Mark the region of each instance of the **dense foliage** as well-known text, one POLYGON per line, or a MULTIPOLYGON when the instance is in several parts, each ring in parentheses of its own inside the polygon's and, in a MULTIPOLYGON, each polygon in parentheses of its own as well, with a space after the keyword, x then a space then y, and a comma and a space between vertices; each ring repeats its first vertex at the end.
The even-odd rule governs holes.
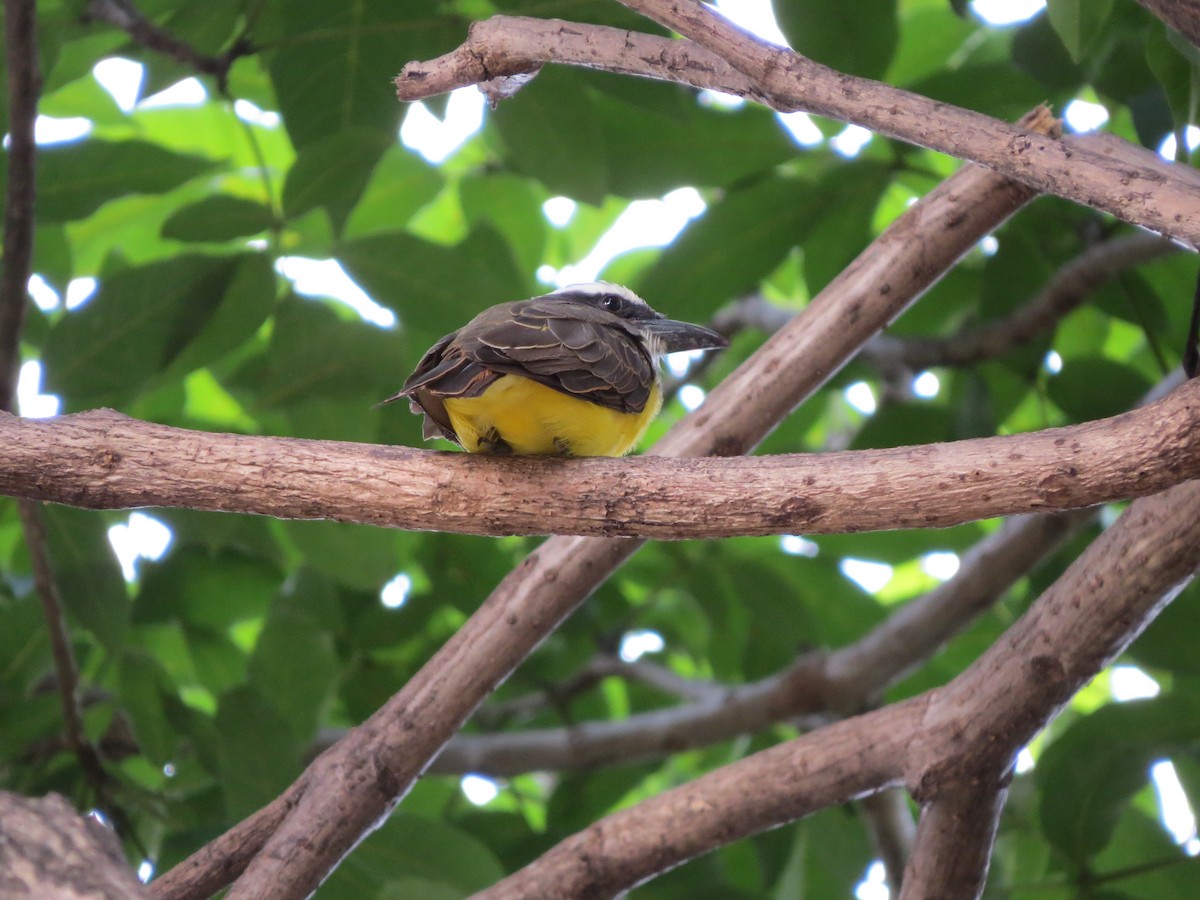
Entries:
MULTIPOLYGON (((828 140, 845 126, 817 120, 822 137, 802 147, 771 111, 727 103, 676 86, 550 66, 440 165, 401 145, 390 80, 409 59, 429 59, 458 45, 470 21, 498 11, 655 29, 617 4, 590 0, 360 0, 348 4, 298 0, 140 1, 147 18, 209 58, 239 50, 225 80, 202 74, 203 101, 122 108, 96 80, 94 64, 114 55, 143 65, 142 98, 198 73, 194 66, 142 45, 71 0, 39 1, 43 115, 91 122, 85 138, 40 147, 35 272, 61 298, 76 279, 96 279, 95 293, 72 308, 46 300, 29 314, 22 355, 43 365, 42 391, 60 397, 64 413, 107 405, 142 419, 204 430, 420 445, 419 419, 401 408, 371 406, 397 388, 425 347, 487 305, 544 291, 537 273, 581 261, 631 202, 693 186, 708 207, 668 245, 621 254, 601 274, 629 285, 671 316, 701 322, 753 292, 798 310, 899 213, 958 165, 954 160, 876 137, 850 157, 828 140), (383 329, 329 298, 299 296, 276 263, 285 257, 332 258, 399 323, 383 329), (556 195, 579 203, 567 224, 552 225, 541 207, 556 195)), ((129 857, 163 870, 269 800, 294 779, 319 735, 360 722, 406 681, 535 543, 171 510, 149 512, 172 532, 166 552, 123 578, 108 532, 130 515, 48 507, 50 552, 82 672, 87 730, 107 758, 102 792, 65 748, 48 642, 13 501, 0 501, 0 784, 27 794, 62 791, 82 809, 100 806, 123 829, 129 857)), ((964 551, 996 527, 990 521, 942 531, 647 545, 501 688, 474 730, 543 727, 623 717, 680 701, 633 678, 575 678, 635 631, 660 634, 663 648, 645 657, 684 677, 738 684, 776 673, 806 649, 844 646, 933 584, 929 554, 964 551), (891 578, 872 594, 846 575, 848 558, 891 565, 891 578)), ((1133 647, 1129 657, 1160 685, 1155 698, 1112 704, 1108 677, 1098 679, 1031 749, 1036 766, 1016 776, 1001 830, 988 896, 1194 897, 1198 868, 1161 825, 1149 765, 1170 758, 1192 804, 1200 802, 1200 596, 1190 588, 1133 647)), ((777 1, 779 23, 797 49, 819 61, 1011 121, 1044 100, 1060 111, 1081 98, 1106 107, 1106 129, 1155 149, 1195 117, 1196 53, 1132 0, 1061 2, 1013 27, 989 26, 963 2, 892 0, 855 3, 777 1)), ((935 370, 938 390, 911 391, 913 376, 854 362, 774 433, 759 452, 778 453, 944 441, 1083 421, 1125 410, 1179 362, 1196 265, 1189 254, 1175 254, 1116 274, 1060 323, 992 360, 935 370), (870 386, 878 408, 848 402, 848 386, 870 386)), ((599 816, 795 732, 784 727, 653 762, 501 779, 497 797, 477 808, 452 776, 425 777, 390 821, 341 866, 318 896, 455 898, 488 884, 599 816)), ((1049 197, 1024 210, 893 325, 892 335, 946 335, 1012 314, 1083 250, 1130 230, 1089 210, 1049 197)), ((634 891, 637 897, 848 897, 876 855, 861 815, 839 808, 711 854, 634 891)), ((1095 533, 1095 525, 1023 580, 965 633, 880 699, 895 700, 948 680, 986 648, 1095 533)), ((749 328, 696 381, 713 384, 764 339, 749 328)), ((651 440, 685 412, 676 398, 653 429, 651 440)))

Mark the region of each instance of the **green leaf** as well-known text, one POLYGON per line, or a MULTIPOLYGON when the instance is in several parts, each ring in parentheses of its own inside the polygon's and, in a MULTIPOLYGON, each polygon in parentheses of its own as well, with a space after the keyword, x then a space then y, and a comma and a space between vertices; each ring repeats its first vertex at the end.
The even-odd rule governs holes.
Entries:
POLYGON ((503 140, 506 165, 513 171, 540 180, 550 192, 564 195, 583 202, 599 204, 611 190, 609 161, 605 152, 604 135, 593 98, 587 87, 584 74, 577 71, 548 67, 540 72, 537 78, 496 111, 490 120, 503 140))
POLYGON ((417 155, 393 143, 375 167, 361 197, 350 213, 344 227, 345 237, 358 237, 378 231, 396 231, 406 224, 414 214, 433 200, 441 190, 444 182, 439 170, 427 163, 417 155))
POLYGON ((1147 782, 1150 763, 1200 738, 1200 698, 1189 692, 1172 692, 1149 700, 1108 705, 1077 721, 1044 750, 1034 774, 1041 793, 1039 816, 1044 835, 1078 869, 1108 844, 1126 801, 1147 782))
POLYGON ((354 0, 348 3, 328 3, 323 0, 295 0, 273 11, 276 20, 264 24, 279 28, 279 41, 269 57, 269 70, 287 130, 297 149, 349 128, 365 127, 395 136, 401 113, 391 82, 406 60, 436 56, 460 42, 463 34, 451 19, 437 15, 433 5, 397 3, 392 0, 354 0))
POLYGON ((348 321, 320 301, 290 297, 281 302, 275 315, 270 344, 265 354, 251 360, 233 376, 228 386, 249 409, 256 410, 283 409, 319 398, 332 398, 356 408, 364 418, 371 414, 370 407, 407 375, 401 340, 394 331, 385 331, 358 320, 348 321))
POLYGON ((212 694, 216 696, 245 682, 247 670, 247 655, 232 639, 224 634, 208 630, 202 627, 185 627, 184 631, 189 654, 199 683, 212 694))
POLYGON ((33 271, 41 276, 61 294, 65 291, 73 275, 72 245, 68 239, 65 228, 61 226, 48 226, 35 229, 33 271))
POLYGON ((1070 55, 1056 33, 1048 16, 1039 15, 1020 28, 1013 39, 1012 52, 1012 61, 1019 70, 1035 79, 1046 89, 1064 96, 1075 92, 1088 80, 1080 66, 1070 55))
POLYGON ((459 900, 466 896, 466 892, 447 883, 419 877, 392 879, 384 883, 377 896, 381 900, 409 900, 409 898, 419 897, 423 900, 459 900))
POLYGON ((837 0, 783 0, 773 5, 780 27, 795 50, 803 55, 838 71, 870 78, 879 78, 887 69, 896 48, 898 37, 895 0, 865 0, 854 4, 852 15, 847 14, 847 8, 837 0))
POLYGON ((338 249, 337 256, 348 272, 377 302, 394 310, 400 318, 402 325, 422 328, 437 336, 459 327, 483 309, 493 304, 527 297, 530 286, 516 268, 511 248, 489 228, 477 228, 461 243, 452 247, 441 246, 404 233, 378 234, 343 243, 338 249))
POLYGON ((271 227, 273 219, 270 209, 258 202, 225 194, 217 194, 180 208, 170 216, 162 226, 161 235, 166 238, 188 242, 221 242, 258 234, 271 227))
POLYGON ((169 21, 170 32, 201 52, 215 55, 223 49, 236 32, 235 28, 239 23, 239 17, 245 6, 244 0, 207 0, 203 3, 168 4, 168 8, 173 8, 169 21))
POLYGON ((1166 26, 1152 28, 1146 40, 1146 61, 1162 86, 1173 117, 1176 128, 1183 128, 1196 120, 1197 105, 1200 100, 1200 69, 1197 65, 1197 49, 1186 43, 1184 48, 1178 48, 1166 26))
POLYGON ((164 697, 174 692, 174 686, 165 670, 154 656, 142 650, 128 649, 121 655, 118 676, 121 705, 129 717, 140 752, 159 767, 169 761, 174 753, 178 739, 167 717, 164 697))
POLYGON ((684 314, 702 321, 724 303, 753 288, 759 280, 776 267, 796 243, 799 231, 805 226, 816 190, 806 181, 772 176, 731 191, 688 226, 664 252, 639 283, 639 291, 652 305, 678 318, 684 314))
POLYGON ((1194 635, 1200 632, 1200 583, 1193 580, 1149 626, 1133 645, 1130 652, 1143 665, 1169 671, 1177 676, 1184 675, 1200 679, 1200 654, 1196 653, 1194 635))
POLYGON ((218 734, 219 780, 228 816, 233 819, 244 818, 268 803, 286 788, 301 769, 302 745, 293 735, 286 719, 253 687, 244 686, 232 689, 220 697, 215 723, 218 734))
POLYGON ((348 128, 304 145, 289 172, 284 186, 282 202, 285 216, 290 219, 298 218, 316 207, 320 207, 328 211, 335 233, 340 233, 351 211, 370 179, 374 168, 387 148, 395 142, 395 136, 387 132, 361 128, 348 128))
MULTIPOLYGON (((330 898, 358 898, 375 895, 383 886, 406 876, 454 888, 460 896, 480 890, 501 879, 506 873, 491 851, 472 835, 440 820, 401 813, 393 816, 336 869, 321 889, 322 897, 328 892, 330 898)), ((410 894, 415 897, 425 894, 410 894)))
POLYGON ((943 8, 927 7, 902 12, 898 44, 886 76, 888 84, 905 85, 927 76, 946 66, 959 53, 975 31, 974 23, 955 15, 947 15, 943 8))
POLYGON ((1151 388, 1150 380, 1130 367, 1102 357, 1077 357, 1066 360, 1060 373, 1050 379, 1047 384, 1047 391, 1051 399, 1075 421, 1088 421, 1119 413, 1127 410, 1151 388))
POLYGON ((108 201, 131 194, 149 194, 166 192, 212 169, 214 163, 202 157, 173 152, 153 143, 136 140, 114 142, 92 139, 40 149, 37 176, 38 218, 42 223, 67 221, 86 217, 108 201))
MULTIPOLYGON (((135 392, 170 364, 213 317, 243 258, 239 257, 180 256, 161 262, 125 269, 102 279, 96 295, 83 307, 63 317, 49 334, 43 353, 47 382, 72 408, 115 402, 135 392)), ((225 342, 220 337, 207 335, 205 341, 215 347, 225 342)))
POLYGON ((508 241, 522 271, 535 271, 543 259, 547 240, 548 225, 542 210, 542 192, 536 182, 517 176, 499 173, 485 175, 467 175, 460 181, 459 192, 464 215, 469 226, 473 228, 487 222, 508 241))
POLYGON ((907 86, 913 91, 935 100, 962 106, 1006 120, 1015 120, 1045 100, 1045 89, 1033 79, 1014 69, 1010 61, 992 61, 988 60, 962 66, 955 69, 942 69, 907 86))
POLYGON ((260 253, 241 257, 227 284, 216 308, 204 324, 196 328, 191 339, 170 364, 167 374, 181 376, 218 360, 235 350, 254 337, 275 306, 276 277, 268 257, 260 253))
MULTIPOLYGON (((13 694, 28 699, 27 689, 49 669, 52 663, 45 621, 39 602, 32 592, 20 601, 8 599, 4 590, 0 587, 0 659, 5 661, 0 667, 0 685, 4 691, 12 690, 13 694)), ((0 740, 10 737, 0 724, 0 740)))
POLYGON ((135 622, 142 623, 178 621, 217 632, 225 631, 237 623, 262 616, 284 579, 278 568, 263 560, 229 548, 214 552, 194 546, 178 547, 161 562, 146 565, 134 610, 135 622))
POLYGON ((336 686, 338 663, 332 640, 311 617, 294 610, 284 608, 273 611, 260 634, 249 664, 249 680, 267 702, 288 721, 295 736, 302 740, 310 740, 314 735, 336 686))
POLYGON ((100 513, 56 505, 43 507, 53 574, 64 606, 71 615, 94 634, 99 642, 111 653, 119 652, 130 623, 130 603, 124 579, 108 538, 108 529, 100 513))
POLYGON ((1047 0, 1047 8, 1049 19, 1060 39, 1074 60, 1080 60, 1093 40, 1101 31, 1112 8, 1112 0, 1047 0))
POLYGON ((600 95, 592 103, 602 132, 603 152, 609 168, 609 191, 631 197, 658 196, 681 186, 728 186, 769 170, 795 156, 796 147, 770 111, 751 103, 738 110, 707 109, 693 102, 678 106, 678 92, 667 86, 653 85, 654 91, 644 90, 639 106, 600 95), (706 149, 702 154, 694 151, 700 145, 706 149))
POLYGON ((817 186, 806 180, 773 175, 729 191, 683 231, 639 281, 640 292, 650 303, 676 317, 687 317, 702 321, 713 314, 719 306, 756 287, 759 281, 777 267, 797 243, 814 240, 814 266, 821 265, 826 278, 829 270, 820 260, 822 240, 818 234, 826 218, 831 218, 831 232, 845 238, 853 232, 861 236, 847 240, 850 246, 828 247, 823 253, 853 257, 868 228, 867 214, 883 183, 881 168, 870 162, 854 164, 829 186, 817 186))
POLYGON ((351 587, 378 592, 397 572, 397 543, 400 533, 390 529, 340 522, 291 520, 285 523, 288 534, 305 556, 308 563, 318 570, 351 587))

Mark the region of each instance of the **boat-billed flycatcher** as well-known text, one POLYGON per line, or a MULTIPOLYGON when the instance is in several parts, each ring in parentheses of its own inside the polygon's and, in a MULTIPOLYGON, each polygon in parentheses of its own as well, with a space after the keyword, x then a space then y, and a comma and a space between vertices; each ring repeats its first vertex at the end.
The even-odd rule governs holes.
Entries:
POLYGON ((601 282, 572 285, 550 294, 487 308, 462 328, 439 340, 423 357, 401 391, 383 402, 409 397, 412 412, 424 414, 424 438, 444 437, 473 452, 576 456, 621 456, 633 448, 663 404, 658 362, 664 353, 727 346, 726 338, 708 329, 664 317, 626 287, 601 282))

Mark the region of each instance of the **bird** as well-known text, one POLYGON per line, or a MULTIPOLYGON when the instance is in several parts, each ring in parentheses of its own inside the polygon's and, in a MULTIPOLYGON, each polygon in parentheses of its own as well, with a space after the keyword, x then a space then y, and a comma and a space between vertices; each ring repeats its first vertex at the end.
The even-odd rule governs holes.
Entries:
POLYGON ((727 338, 707 328, 665 317, 627 287, 603 281, 568 285, 546 295, 490 306, 461 328, 438 341, 425 353, 399 392, 381 401, 381 405, 408 398, 412 412, 423 415, 423 438, 446 438, 472 453, 557 456, 561 457, 622 456, 634 448, 661 407, 663 398, 659 362, 669 352, 728 347, 727 338))

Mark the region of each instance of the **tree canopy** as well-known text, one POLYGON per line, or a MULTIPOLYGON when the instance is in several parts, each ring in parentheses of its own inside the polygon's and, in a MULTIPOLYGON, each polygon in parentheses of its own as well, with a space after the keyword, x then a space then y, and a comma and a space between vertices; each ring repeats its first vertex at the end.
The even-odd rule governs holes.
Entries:
MULTIPOLYGON (((37 0, 35 55, 16 38, 21 0, 6 2, 10 211, 24 187, 19 148, 23 74, 39 71, 41 128, 78 129, 37 145, 30 302, 0 345, 0 369, 24 364, 23 413, 84 413, 104 406, 140 422, 90 412, 12 434, 11 451, 0 451, 0 788, 32 797, 58 791, 80 811, 97 810, 118 831, 129 863, 158 876, 274 801, 308 763, 406 687, 431 684, 427 664, 487 599, 515 603, 522 567, 563 564, 562 591, 592 595, 553 632, 528 632, 529 651, 439 754, 415 759, 399 807, 319 887, 318 898, 464 898, 514 873, 602 819, 770 749, 781 795, 805 757, 783 758, 798 737, 911 708, 946 685, 972 684, 981 660, 1023 660, 1046 706, 1017 759, 991 855, 986 897, 1188 898, 1194 895, 1200 849, 1200 590, 1192 583, 1163 608, 1187 546, 1122 544, 1114 525, 1129 500, 1194 477, 1189 395, 1109 421, 1166 393, 1186 346, 1197 261, 1178 244, 1136 227, 1144 224, 1196 245, 1198 184, 1192 171, 1200 54, 1184 18, 1171 27, 1133 0, 1059 0, 1003 26, 962 0, 774 0, 781 30, 807 61, 1011 124, 1046 103, 1069 135, 1093 126, 1145 150, 1122 156, 1115 143, 1060 144, 1045 112, 1028 119, 1032 176, 1019 184, 1022 150, 987 131, 905 133, 909 125, 845 81, 845 101, 873 126, 892 116, 907 141, 836 119, 837 97, 812 98, 806 114, 755 70, 751 38, 720 65, 684 26, 606 0, 37 0), (624 283, 673 318, 708 324, 730 335, 729 351, 675 365, 644 452, 698 407, 756 414, 759 384, 789 384, 758 434, 710 438, 720 423, 684 424, 665 444, 671 456, 766 456, 910 447, 1087 427, 1043 437, 1076 442, 1066 462, 1010 456, 1002 480, 1017 499, 987 508, 977 480, 1007 444, 984 445, 962 473, 911 455, 909 515, 883 502, 904 487, 889 457, 830 457, 828 471, 700 468, 690 483, 659 482, 669 461, 513 461, 410 456, 391 447, 422 448, 420 416, 375 404, 398 388, 428 346, 491 304, 545 293, 570 273, 624 283), (1000 655, 1040 596, 1070 607, 1108 596, 1087 577, 1109 554, 1147 553, 1171 584, 1120 583, 1145 609, 1108 635, 1114 653, 1155 619, 1111 667, 1031 642, 1000 655), (469 66, 505 59, 479 126, 442 160, 399 139, 401 124, 447 113, 445 94, 418 97, 424 77, 470 82, 469 66), (769 371, 739 369, 825 291, 874 297, 861 349, 824 360, 857 317, 843 311, 809 333, 814 349, 769 371), (499 49, 502 28, 563 19, 670 41, 695 64, 663 56, 604 57, 603 39, 640 49, 620 31, 595 32, 597 60, 588 65, 564 33, 547 61, 499 49), (404 500, 398 475, 377 508, 364 500, 387 471, 376 466, 407 465, 431 489, 410 507, 405 529, 370 524, 404 500), (335 260, 374 306, 303 293, 302 260, 335 260), (586 268, 604 239, 671 209, 682 227, 586 268), (652 540, 633 552, 631 541, 552 538, 539 533, 671 535, 674 520, 713 525, 714 540, 652 540), (547 511, 555 498, 556 465, 589 525, 538 528, 542 490, 547 511), (1093 158, 1127 167, 1132 186, 1088 187, 1093 158), (1037 195, 1053 179, 1042 154, 1073 147, 1060 196, 1037 195), (480 500, 489 471, 522 484, 525 498, 480 500), (742 497, 754 528, 722 533, 722 505, 742 497), (1153 211, 1142 172, 1181 172, 1153 211), (1007 146, 1012 169, 986 173, 926 144, 992 165, 1007 146), (592 576, 567 568, 569 554, 591 541, 592 576), (741 397, 701 407, 705 394, 728 378, 741 397), (369 444, 387 448, 262 443, 269 437, 369 444), (223 481, 172 503, 190 467, 199 483, 223 481), (663 501, 652 533, 637 498, 663 501), (137 97, 121 98, 107 87, 118 70, 137 97), (842 481, 868 458, 861 494, 842 481)), ((911 772, 881 776, 863 800, 804 805, 746 827, 742 840, 712 839, 630 895, 651 899, 894 897, 923 805, 911 772)), ((5 219, 5 278, 19 261, 20 217, 5 219)))

